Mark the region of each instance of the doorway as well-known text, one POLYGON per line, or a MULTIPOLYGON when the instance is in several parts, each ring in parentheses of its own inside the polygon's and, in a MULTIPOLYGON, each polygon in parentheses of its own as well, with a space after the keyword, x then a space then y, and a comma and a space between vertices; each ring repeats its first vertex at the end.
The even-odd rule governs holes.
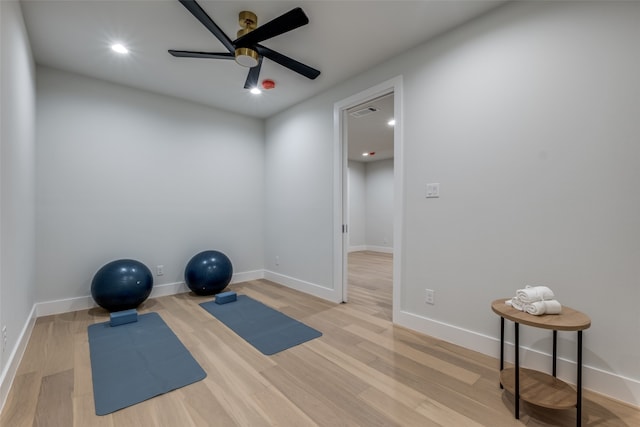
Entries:
POLYGON ((334 123, 336 178, 336 208, 334 212, 338 230, 335 236, 335 277, 336 289, 342 296, 342 302, 349 302, 349 249, 372 249, 372 256, 377 252, 393 254, 392 297, 392 319, 396 318, 400 308, 401 273, 400 269, 402 254, 402 164, 402 77, 396 77, 335 104, 334 109, 334 123), (364 153, 372 160, 378 158, 392 164, 392 199, 390 211, 390 225, 386 231, 379 224, 373 228, 380 233, 371 241, 362 240, 355 242, 359 237, 354 234, 354 245, 350 241, 350 234, 362 232, 362 225, 350 224, 349 181, 349 119, 354 115, 362 117, 381 113, 380 118, 385 117, 384 124, 392 129, 392 146, 390 153, 383 153, 384 149, 375 148, 368 151, 358 145, 360 151, 350 157, 360 156, 364 153), (381 101, 387 101, 387 107, 378 109, 381 101), (395 119, 395 125, 391 126, 386 123, 391 119, 395 119))
POLYGON ((350 108, 346 111, 347 176, 348 247, 347 266, 347 300, 351 303, 366 307, 367 310, 375 310, 378 316, 391 321, 392 308, 393 206, 394 104, 394 93, 389 93, 350 108))

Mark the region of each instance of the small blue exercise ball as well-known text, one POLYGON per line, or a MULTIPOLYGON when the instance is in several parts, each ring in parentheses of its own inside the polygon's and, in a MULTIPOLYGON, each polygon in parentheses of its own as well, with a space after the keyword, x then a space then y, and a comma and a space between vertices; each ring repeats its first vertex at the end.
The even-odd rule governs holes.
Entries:
POLYGON ((214 250, 208 250, 199 253, 192 257, 185 269, 185 281, 189 288, 197 295, 212 295, 218 293, 228 285, 231 280, 233 272, 232 264, 230 260, 224 253, 214 250))
POLYGON ((153 285, 153 279, 151 271, 142 263, 138 261, 130 259, 121 259, 110 262, 99 269, 94 276, 91 286, 91 293, 93 298, 98 305, 111 312, 125 310, 135 308, 147 299, 151 292, 153 285))

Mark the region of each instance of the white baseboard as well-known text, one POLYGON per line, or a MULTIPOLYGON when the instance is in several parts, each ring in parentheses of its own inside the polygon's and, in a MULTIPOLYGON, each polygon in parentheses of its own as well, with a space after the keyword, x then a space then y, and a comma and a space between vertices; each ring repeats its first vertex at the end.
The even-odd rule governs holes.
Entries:
POLYGON ((265 270, 255 270, 253 271, 244 272, 238 273, 233 275, 231 282, 231 284, 244 282, 261 279, 265 278, 265 270))
POLYGON ((366 250, 375 252, 386 253, 393 253, 393 247, 377 246, 368 245, 366 250))
POLYGON ((154 286, 150 295, 149 298, 156 298, 164 296, 173 295, 181 293, 189 292, 189 288, 187 286, 185 282, 174 282, 176 283, 171 283, 159 285, 154 286))
POLYGON ((362 245, 360 246, 353 246, 349 247, 348 251, 349 253, 354 252, 364 251, 368 251, 384 253, 393 253, 393 247, 378 246, 368 245, 362 245))
POLYGON ((35 304, 36 316, 40 317, 64 313, 88 309, 97 306, 91 296, 84 296, 82 297, 77 297, 52 301, 40 302, 35 304))
MULTIPOLYGON (((98 306, 90 295, 87 296, 58 300, 37 303, 35 304, 37 317, 41 317, 45 316, 65 313, 93 308, 98 306)), ((172 283, 154 286, 149 298, 154 298, 181 293, 190 291, 183 282, 172 283)))
POLYGON ((290 288, 336 303, 342 302, 342 296, 334 289, 330 289, 308 282, 297 279, 271 271, 265 270, 264 274, 264 278, 290 288))
POLYGON ((397 325, 405 327, 424 334, 433 337, 465 347, 493 357, 499 357, 499 339, 494 338, 438 321, 404 311, 400 311, 393 320, 397 325))
MULTIPOLYGON (((70 312, 92 308, 97 306, 92 297, 89 295, 80 297, 43 302, 35 304, 36 316, 39 317, 70 312)), ((188 292, 190 290, 184 282, 176 282, 167 284, 155 285, 153 288, 149 298, 154 298, 188 292)), ((264 278, 264 270, 256 270, 254 271, 236 273, 232 277, 231 283, 236 283, 264 278)))
POLYGON ((11 387, 14 380, 21 360, 23 356, 36 321, 36 307, 34 305, 22 330, 14 347, 0 376, 0 414, 5 404, 11 387))
MULTIPOLYGON (((496 358, 499 364, 500 344, 499 338, 488 336, 411 313, 401 311, 393 320, 396 324, 413 330, 496 358)), ((640 406, 640 382, 617 374, 583 364, 583 388, 621 401, 637 407, 640 406)), ((521 346, 520 351, 521 366, 551 373, 552 355, 527 347, 521 346)), ((575 385, 577 373, 577 362, 558 357, 557 362, 557 377, 570 384, 575 385)), ((505 341, 505 361, 513 363, 514 343, 505 341)))
MULTIPOLYGON (((174 283, 165 284, 154 286, 149 298, 154 298, 188 292, 191 292, 185 282, 176 282, 174 283)), ((261 279, 264 278, 264 270, 254 270, 254 271, 235 273, 232 277, 230 284, 239 283, 248 281, 261 279)))

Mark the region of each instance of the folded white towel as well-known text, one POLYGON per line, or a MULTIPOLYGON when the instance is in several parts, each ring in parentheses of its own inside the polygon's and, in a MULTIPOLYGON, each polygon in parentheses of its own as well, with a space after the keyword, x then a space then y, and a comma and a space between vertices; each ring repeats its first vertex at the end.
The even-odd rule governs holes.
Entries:
POLYGON ((554 314, 560 314, 562 310, 561 304, 556 300, 547 300, 543 301, 538 301, 531 303, 525 305, 524 310, 528 313, 533 315, 554 314))
POLYGON ((553 291, 549 288, 545 286, 528 286, 524 289, 520 289, 516 291, 516 297, 521 301, 526 304, 531 303, 538 301, 551 300, 555 298, 553 291))
POLYGON ((507 304, 512 306, 513 308, 518 310, 520 311, 524 311, 524 308, 525 304, 516 297, 515 297, 510 300, 507 301, 507 304))

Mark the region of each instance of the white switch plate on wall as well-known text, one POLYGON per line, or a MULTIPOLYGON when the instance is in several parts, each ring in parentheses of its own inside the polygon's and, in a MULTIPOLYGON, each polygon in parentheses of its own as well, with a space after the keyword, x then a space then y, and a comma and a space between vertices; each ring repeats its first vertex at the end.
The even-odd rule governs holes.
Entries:
POLYGON ((426 184, 426 198, 438 198, 440 192, 439 188, 440 184, 438 183, 430 183, 426 184))

